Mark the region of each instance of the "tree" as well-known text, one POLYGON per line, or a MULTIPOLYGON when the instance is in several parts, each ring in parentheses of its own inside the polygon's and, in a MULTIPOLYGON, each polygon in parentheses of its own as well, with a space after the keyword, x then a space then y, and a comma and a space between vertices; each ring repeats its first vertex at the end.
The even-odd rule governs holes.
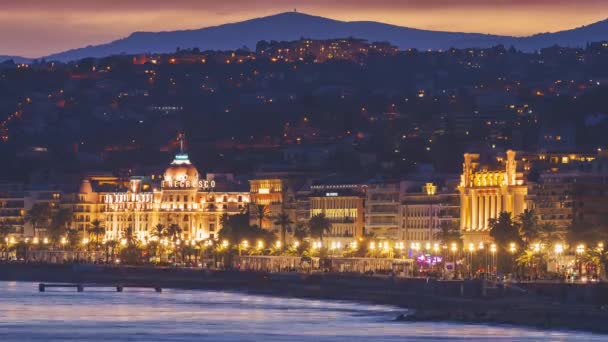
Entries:
POLYGON ((256 214, 258 221, 258 227, 263 228, 263 224, 265 220, 266 220, 270 213, 270 209, 268 206, 261 204, 257 204, 256 207, 256 214))
POLYGON ((5 240, 9 235, 9 234, 13 232, 13 229, 11 225, 6 224, 2 224, 1 226, 0 224, 0 236, 1 242, 4 242, 5 240))
POLYGON ((523 245, 522 240, 519 234, 518 224, 513 221, 510 213, 506 212, 501 212, 497 218, 491 219, 489 223, 491 228, 490 231, 490 235, 494 240, 503 250, 507 251, 511 243, 515 243, 520 249, 523 245))
POLYGON ((71 223, 73 218, 73 214, 71 209, 69 208, 60 208, 54 212, 52 216, 52 224, 60 226, 63 226, 63 228, 67 229, 71 223))
POLYGON ((91 227, 88 232, 91 237, 93 237, 93 240, 95 244, 95 250, 97 251, 99 250, 100 242, 100 237, 104 236, 105 234, 105 226, 104 228, 99 220, 95 220, 91 222, 91 227))
POLYGON ((520 237, 523 242, 524 247, 526 247, 531 243, 539 238, 540 234, 538 222, 537 218, 533 210, 525 209, 523 213, 518 216, 519 223, 518 227, 520 237))
POLYGON ((515 244, 517 248, 517 251, 522 251, 523 242, 519 234, 518 224, 512 220, 511 213, 505 212, 501 212, 497 218, 491 219, 489 223, 491 228, 490 235, 499 247, 502 252, 498 254, 497 261, 497 266, 504 270, 513 270, 514 256, 515 258, 514 252, 511 252, 511 244, 515 244))
POLYGON ((124 238, 126 241, 127 246, 133 246, 137 244, 137 240, 134 234, 133 228, 130 226, 126 228, 126 229, 124 232, 124 238))
POLYGON ((441 230, 435 234, 435 239, 439 240, 443 245, 447 245, 451 243, 455 243, 462 244, 462 236, 459 228, 455 227, 449 222, 443 222, 440 228, 441 230))
POLYGON ((326 218, 325 214, 321 213, 319 214, 313 215, 309 221, 309 228, 311 236, 317 238, 322 242, 323 240, 323 235, 331 230, 332 225, 329 219, 326 218))
POLYGON ((107 241, 105 245, 106 249, 106 263, 110 263, 109 262, 110 259, 114 260, 115 251, 117 246, 118 246, 118 242, 113 240, 109 240, 111 241, 107 241))
POLYGON ((517 264, 521 266, 529 269, 530 275, 532 277, 537 277, 541 274, 541 270, 546 270, 546 266, 547 262, 546 258, 546 254, 540 251, 536 251, 531 249, 527 249, 522 251, 516 259, 517 264))
POLYGON ((36 232, 39 226, 44 224, 48 224, 48 222, 51 216, 51 209, 48 203, 35 203, 27 212, 25 216, 25 221, 31 223, 35 232, 36 232))
POLYGON ((295 227, 294 230, 294 238, 299 241, 302 242, 309 236, 309 231, 306 223, 304 222, 297 222, 295 227))
POLYGON ((11 226, 7 224, 4 224, 0 225, 0 244, 2 244, 3 248, 3 250, 7 251, 8 249, 8 243, 6 243, 6 240, 11 232, 13 231, 12 226, 11 226))
POLYGON ((80 234, 77 229, 73 229, 71 228, 66 230, 66 239, 67 245, 71 250, 75 250, 79 246, 80 240, 80 234))
POLYGON ((247 214, 237 214, 235 215, 227 216, 219 233, 220 240, 226 240, 232 243, 240 244, 242 241, 247 240, 252 244, 259 240, 263 241, 266 246, 271 245, 274 238, 274 234, 257 226, 249 226, 249 218, 247 214))
POLYGON ((274 224, 280 226, 281 228, 281 251, 284 251, 286 247, 286 236, 288 227, 293 223, 288 214, 284 212, 282 212, 277 218, 274 224))
POLYGON ((182 230, 177 224, 171 224, 167 229, 166 234, 169 239, 175 243, 176 242, 181 238, 182 230))
POLYGON ((151 236, 154 237, 160 241, 161 240, 166 236, 166 233, 164 225, 160 224, 156 224, 158 225, 154 226, 152 233, 151 231, 151 236))

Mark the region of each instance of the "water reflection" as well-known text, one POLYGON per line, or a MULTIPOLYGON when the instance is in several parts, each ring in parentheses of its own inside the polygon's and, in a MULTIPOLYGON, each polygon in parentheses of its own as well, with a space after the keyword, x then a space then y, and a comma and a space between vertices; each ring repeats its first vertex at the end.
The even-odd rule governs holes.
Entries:
POLYGON ((346 302, 278 298, 225 292, 165 290, 160 294, 150 289, 126 289, 122 294, 110 289, 87 289, 81 294, 72 289, 50 289, 40 294, 35 283, 0 282, 0 341, 161 341, 394 341, 431 341, 444 339, 474 341, 498 340, 511 341, 528 341, 605 340, 604 336, 573 332, 550 332, 523 328, 445 323, 408 323, 391 321, 404 309, 387 306, 369 305, 346 302))

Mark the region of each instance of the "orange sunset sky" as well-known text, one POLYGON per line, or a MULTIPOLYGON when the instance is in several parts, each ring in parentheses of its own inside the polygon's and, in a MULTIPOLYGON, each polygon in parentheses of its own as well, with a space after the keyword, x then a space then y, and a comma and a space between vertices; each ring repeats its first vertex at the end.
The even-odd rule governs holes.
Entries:
POLYGON ((542 32, 552 32, 584 25, 608 18, 608 0, 387 0, 144 0, 0 0, 0 55, 17 55, 36 57, 73 48, 102 43, 126 36, 134 31, 156 31, 199 28, 291 11, 295 8, 300 12, 346 21, 370 20, 423 29, 486 33, 522 36, 542 32))

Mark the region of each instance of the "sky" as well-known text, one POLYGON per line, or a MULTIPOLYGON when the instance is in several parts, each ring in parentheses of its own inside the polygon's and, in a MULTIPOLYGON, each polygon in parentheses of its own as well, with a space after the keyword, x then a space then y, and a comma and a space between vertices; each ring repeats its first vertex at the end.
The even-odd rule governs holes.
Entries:
POLYGON ((144 0, 0 0, 0 55, 16 55, 30 57, 38 57, 72 48, 103 43, 124 37, 135 31, 168 31, 182 29, 194 29, 265 16, 296 9, 300 12, 346 21, 357 21, 366 20, 424 29, 524 36, 541 32, 551 32, 578 27, 608 18, 608 0, 144 0))

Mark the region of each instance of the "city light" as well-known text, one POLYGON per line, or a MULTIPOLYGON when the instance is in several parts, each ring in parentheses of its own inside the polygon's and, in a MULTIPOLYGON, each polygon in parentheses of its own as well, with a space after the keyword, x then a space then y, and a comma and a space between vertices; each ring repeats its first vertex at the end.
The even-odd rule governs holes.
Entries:
POLYGON ((509 247, 509 251, 512 255, 513 254, 517 251, 517 247, 515 243, 510 243, 509 247))

